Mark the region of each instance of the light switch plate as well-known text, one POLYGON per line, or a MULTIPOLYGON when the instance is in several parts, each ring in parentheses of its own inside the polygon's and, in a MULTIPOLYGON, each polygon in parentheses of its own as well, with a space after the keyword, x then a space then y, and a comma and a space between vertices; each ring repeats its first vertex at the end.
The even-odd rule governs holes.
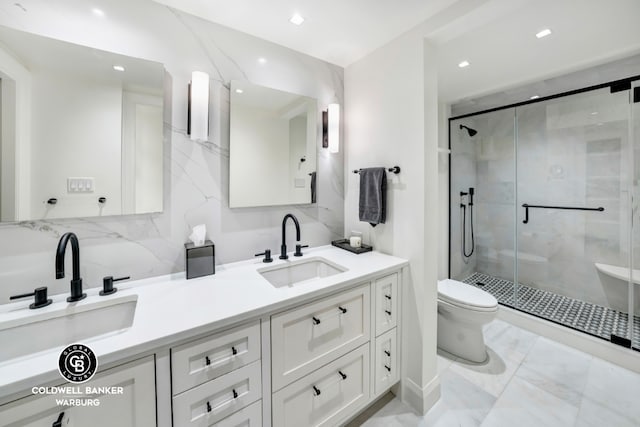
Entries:
POLYGON ((295 188, 304 188, 305 186, 305 179, 296 178, 294 181, 295 188))
POLYGON ((95 179, 92 177, 67 177, 67 189, 68 193, 93 193, 95 188, 95 179))

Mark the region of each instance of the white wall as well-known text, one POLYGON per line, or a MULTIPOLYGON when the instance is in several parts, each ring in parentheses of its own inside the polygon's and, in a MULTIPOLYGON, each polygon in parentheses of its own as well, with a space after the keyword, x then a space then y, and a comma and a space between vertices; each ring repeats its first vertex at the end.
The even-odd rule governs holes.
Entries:
POLYGON ((389 175, 386 224, 373 227, 358 220, 359 175, 347 173, 345 205, 345 234, 349 235, 351 230, 362 230, 364 242, 373 245, 376 250, 410 259, 410 268, 404 279, 403 341, 409 345, 405 353, 403 398, 421 412, 425 412, 436 400, 440 392, 436 373, 437 223, 437 143, 437 82, 433 49, 425 43, 422 29, 418 28, 395 40, 345 69, 345 116, 348 120, 345 135, 346 157, 346 171, 366 167, 399 165, 403 171, 398 175, 389 175))

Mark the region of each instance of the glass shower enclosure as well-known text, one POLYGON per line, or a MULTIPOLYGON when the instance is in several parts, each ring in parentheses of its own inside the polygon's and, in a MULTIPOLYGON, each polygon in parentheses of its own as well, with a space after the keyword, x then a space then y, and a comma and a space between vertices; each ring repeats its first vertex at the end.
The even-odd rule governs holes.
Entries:
POLYGON ((638 209, 640 194, 640 81, 621 81, 579 91, 453 118, 449 120, 450 152, 449 276, 491 292, 501 304, 628 347, 640 348, 640 294, 636 288, 640 280, 640 219, 638 209))

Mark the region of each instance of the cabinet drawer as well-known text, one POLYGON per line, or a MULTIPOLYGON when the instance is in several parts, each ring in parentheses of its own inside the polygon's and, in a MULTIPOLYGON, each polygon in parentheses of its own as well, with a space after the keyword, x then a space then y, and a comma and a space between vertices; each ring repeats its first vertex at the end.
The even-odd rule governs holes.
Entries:
POLYGON ((352 415, 366 404, 369 399, 369 344, 366 344, 279 391, 273 395, 273 414, 274 426, 296 427, 305 426, 333 426, 352 415))
POLYGON ((262 402, 258 401, 244 408, 224 419, 212 425, 215 427, 262 427, 262 402))
POLYGON ((259 321, 249 326, 245 326, 213 336, 208 337, 176 347, 172 348, 171 357, 172 381, 173 395, 177 394, 243 366, 260 359, 260 332, 259 321))
POLYGON ((261 365, 259 360, 247 366, 241 368, 182 393, 173 398, 173 410, 174 426, 210 426, 261 398, 261 365))
POLYGON ((370 332, 370 293, 369 284, 272 317, 271 323, 272 333, 272 373, 273 391, 277 390, 368 341, 370 332))
POLYGON ((377 336, 397 326, 398 294, 398 275, 395 273, 377 280, 375 283, 375 335, 377 336))
POLYGON ((375 342, 374 361, 374 373, 375 377, 374 382, 374 394, 377 395, 386 390, 398 381, 399 377, 399 373, 398 354, 396 336, 396 330, 395 328, 376 338, 375 342))

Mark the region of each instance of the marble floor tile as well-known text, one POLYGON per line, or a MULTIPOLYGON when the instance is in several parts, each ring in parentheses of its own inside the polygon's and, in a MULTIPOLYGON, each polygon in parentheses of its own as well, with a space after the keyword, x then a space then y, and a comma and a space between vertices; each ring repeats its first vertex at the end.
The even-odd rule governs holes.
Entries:
POLYGON ((485 363, 477 364, 458 359, 454 361, 449 369, 496 397, 500 395, 526 356, 538 337, 536 335, 498 320, 494 320, 494 325, 485 332, 485 339, 487 346, 488 359, 485 363))
POLYGON ((485 336, 488 347, 489 361, 483 364, 471 364, 440 350, 437 355, 438 371, 441 387, 441 398, 427 414, 421 417, 400 401, 390 395, 354 425, 364 425, 368 427, 449 427, 472 426, 497 427, 640 427, 640 375, 501 321, 497 320, 485 327, 485 336))
POLYGON ((481 426, 486 427, 566 427, 574 425, 578 411, 577 407, 517 377, 514 377, 497 401, 481 426))
POLYGON ((589 369, 592 360, 592 356, 542 337, 539 337, 517 371, 516 376, 578 407, 580 403, 587 381, 589 369))
POLYGON ((578 416, 578 426, 597 426, 636 427, 640 426, 640 375, 600 359, 593 358, 578 416))
POLYGON ((419 426, 430 427, 443 427, 452 425, 466 427, 479 426, 487 415, 496 401, 495 397, 481 388, 470 382, 450 370, 444 372, 440 375, 441 387, 441 396, 438 407, 433 409, 427 413, 421 422, 419 426))
MULTIPOLYGON (((360 425, 364 427, 414 427, 420 424, 421 417, 418 415, 410 408, 402 402, 398 398, 394 398, 382 408, 370 417, 370 418, 360 425)), ((358 423, 350 423, 349 427, 356 425, 358 423)))

